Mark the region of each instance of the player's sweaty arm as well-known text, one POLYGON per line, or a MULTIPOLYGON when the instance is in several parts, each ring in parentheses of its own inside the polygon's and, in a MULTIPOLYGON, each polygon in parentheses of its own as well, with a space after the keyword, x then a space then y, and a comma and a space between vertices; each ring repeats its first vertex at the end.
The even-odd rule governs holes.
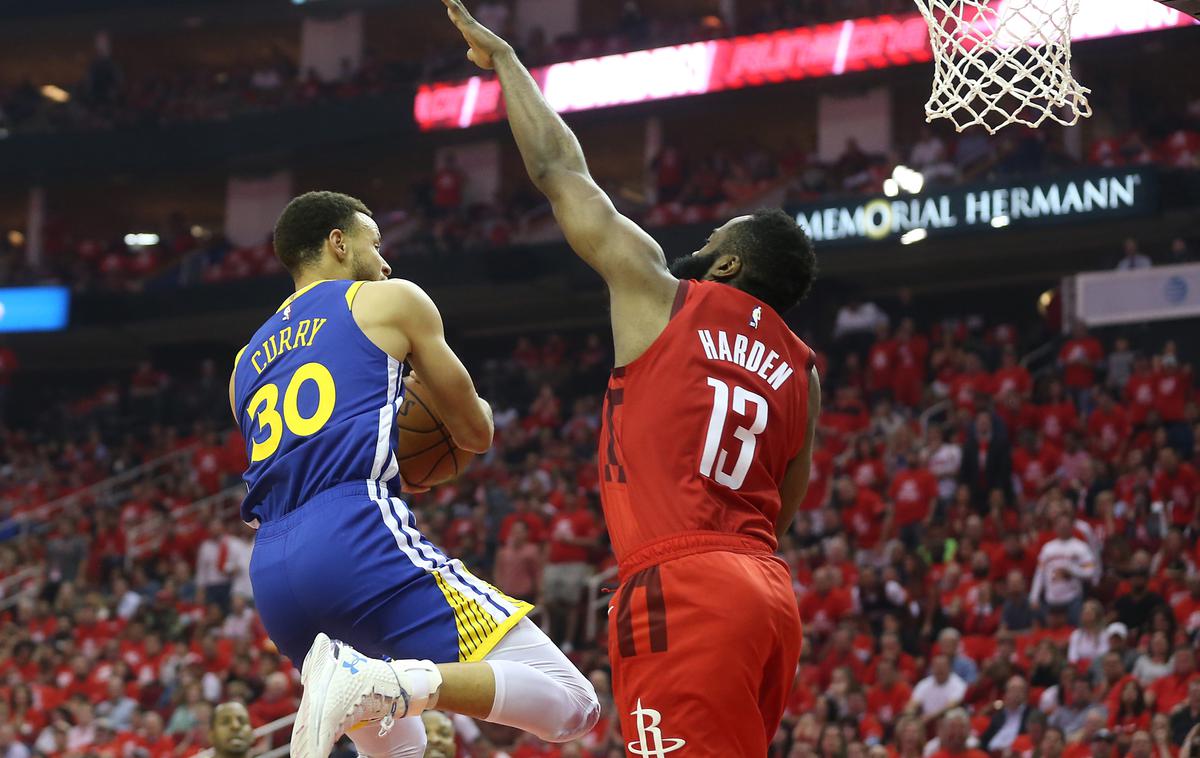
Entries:
POLYGON ((474 20, 459 0, 443 0, 453 21, 470 46, 469 58, 482 68, 496 70, 502 87, 510 125, 530 178, 541 192, 550 200, 558 223, 572 249, 608 283, 618 363, 622 364, 639 355, 665 327, 679 282, 669 274, 662 249, 644 230, 616 211, 611 201, 591 177, 581 146, 573 133, 546 101, 530 75, 509 44, 474 20))
POLYGON ((425 292, 412 282, 396 279, 364 284, 354 299, 353 316, 370 340, 397 360, 408 360, 429 392, 433 404, 458 447, 469 452, 482 453, 490 449, 494 428, 490 406, 478 396, 469 373, 445 340, 443 323, 437 307, 425 292))
POLYGON ((806 496, 810 480, 815 432, 821 406, 821 388, 817 371, 814 366, 810 371, 808 405, 808 420, 804 445, 798 455, 791 461, 780 489, 781 497, 781 509, 775 530, 777 538, 781 538, 790 528, 800 504, 806 496))

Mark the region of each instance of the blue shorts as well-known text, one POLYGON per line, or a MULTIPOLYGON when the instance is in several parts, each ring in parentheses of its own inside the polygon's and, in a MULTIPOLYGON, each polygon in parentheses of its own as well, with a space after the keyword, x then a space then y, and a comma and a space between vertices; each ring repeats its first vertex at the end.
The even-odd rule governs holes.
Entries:
POLYGON ((373 480, 336 485, 280 519, 263 524, 257 532, 250 567, 255 603, 269 635, 280 651, 299 666, 319 631, 344 641, 370 657, 431 660, 436 663, 475 661, 484 657, 533 606, 512 598, 471 575, 457 559, 450 560, 419 533, 407 505, 373 480))

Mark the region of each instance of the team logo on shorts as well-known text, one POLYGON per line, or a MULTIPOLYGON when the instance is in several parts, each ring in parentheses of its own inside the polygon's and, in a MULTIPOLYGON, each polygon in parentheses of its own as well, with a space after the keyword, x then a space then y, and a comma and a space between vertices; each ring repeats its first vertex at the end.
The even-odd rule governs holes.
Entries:
POLYGON ((760 306, 753 309, 749 323, 750 327, 757 329, 759 325, 762 315, 762 309, 760 306))
POLYGON ((685 746, 685 740, 678 738, 663 738, 659 726, 663 717, 658 710, 643 708, 639 697, 635 710, 630 714, 636 717, 637 723, 638 740, 627 745, 628 750, 631 754, 651 758, 662 758, 668 754, 685 746))

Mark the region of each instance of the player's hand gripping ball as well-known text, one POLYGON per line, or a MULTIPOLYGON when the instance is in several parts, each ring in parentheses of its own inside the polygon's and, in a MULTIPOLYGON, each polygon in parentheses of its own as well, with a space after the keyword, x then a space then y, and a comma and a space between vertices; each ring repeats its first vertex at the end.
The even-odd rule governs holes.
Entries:
POLYGON ((475 455, 456 447, 449 431, 441 421, 427 390, 414 373, 404 379, 405 397, 396 417, 398 438, 397 459, 406 492, 420 492, 457 478, 465 471, 475 455))

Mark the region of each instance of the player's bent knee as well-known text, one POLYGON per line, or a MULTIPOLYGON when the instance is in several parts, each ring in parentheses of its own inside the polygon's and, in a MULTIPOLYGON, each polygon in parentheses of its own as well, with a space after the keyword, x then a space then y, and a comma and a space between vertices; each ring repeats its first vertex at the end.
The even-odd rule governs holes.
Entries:
POLYGON ((601 709, 595 690, 589 681, 577 672, 571 680, 560 683, 567 701, 572 706, 569 716, 563 720, 561 729, 557 733, 540 737, 550 742, 571 742, 589 733, 599 721, 601 709))

